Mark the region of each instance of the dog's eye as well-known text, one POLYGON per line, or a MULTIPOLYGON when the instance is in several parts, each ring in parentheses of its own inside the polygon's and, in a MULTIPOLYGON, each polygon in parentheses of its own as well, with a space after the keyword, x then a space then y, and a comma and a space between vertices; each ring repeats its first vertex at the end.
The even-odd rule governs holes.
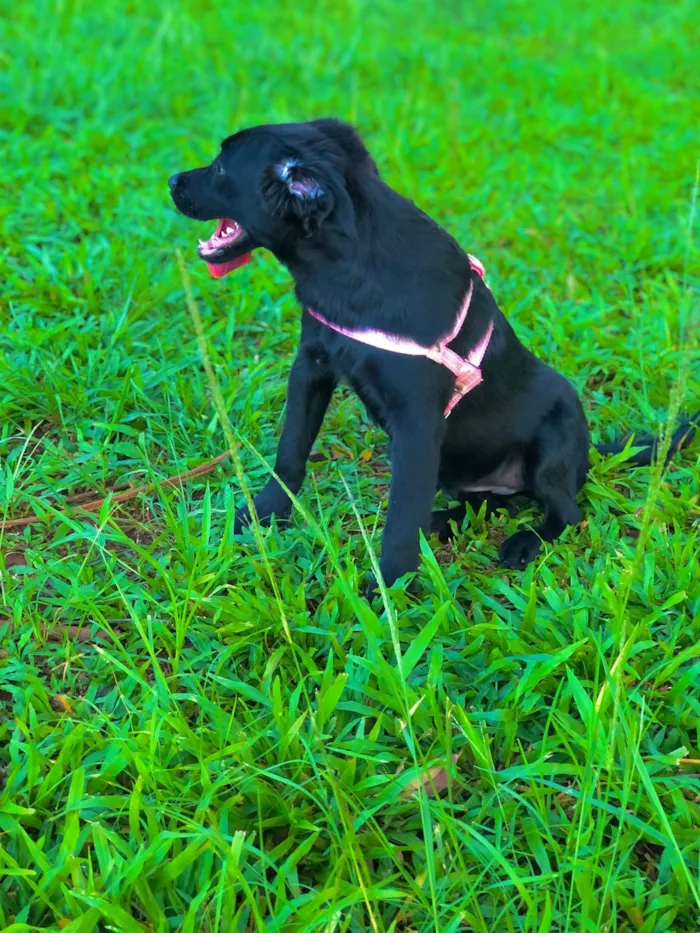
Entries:
POLYGON ((225 170, 222 164, 218 162, 217 161, 215 170, 217 175, 220 176, 224 174, 225 170))

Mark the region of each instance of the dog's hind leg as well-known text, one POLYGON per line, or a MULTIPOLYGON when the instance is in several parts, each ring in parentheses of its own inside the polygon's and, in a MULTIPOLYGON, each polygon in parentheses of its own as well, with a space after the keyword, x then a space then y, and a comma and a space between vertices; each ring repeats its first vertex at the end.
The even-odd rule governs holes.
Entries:
POLYGON ((542 541, 552 542, 570 525, 579 524, 581 512, 576 500, 577 492, 583 484, 588 466, 588 435, 584 420, 567 406, 558 406, 542 423, 527 453, 527 486, 544 510, 544 520, 537 528, 518 531, 504 542, 499 551, 500 560, 510 568, 523 568, 534 559, 540 550, 542 541))

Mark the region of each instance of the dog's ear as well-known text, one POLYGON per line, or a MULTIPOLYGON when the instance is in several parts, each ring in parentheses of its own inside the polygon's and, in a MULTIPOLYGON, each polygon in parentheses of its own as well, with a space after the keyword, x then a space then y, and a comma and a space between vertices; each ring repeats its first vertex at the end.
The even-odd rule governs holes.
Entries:
POLYGON ((342 178, 334 169, 308 165, 296 158, 290 157, 268 167, 263 173, 261 181, 261 193, 266 206, 273 214, 288 219, 296 219, 301 225, 305 236, 312 236, 325 223, 332 224, 347 236, 353 238, 357 236, 352 203, 342 178))
POLYGON ((367 166, 374 174, 379 175, 377 167, 356 128, 350 124, 334 118, 322 118, 311 121, 311 125, 317 129, 340 146, 355 166, 367 166))

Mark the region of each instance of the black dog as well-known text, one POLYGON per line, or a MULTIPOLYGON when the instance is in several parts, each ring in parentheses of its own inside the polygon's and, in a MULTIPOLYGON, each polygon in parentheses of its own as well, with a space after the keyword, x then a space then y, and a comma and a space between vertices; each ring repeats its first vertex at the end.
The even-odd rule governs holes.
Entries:
MULTIPOLYGON (((544 509, 543 523, 533 530, 520 530, 501 545, 500 558, 508 567, 524 567, 539 551, 542 540, 551 541, 582 517, 576 498, 589 468, 589 433, 580 401, 569 381, 525 349, 498 308, 475 263, 437 223, 385 184, 355 129, 333 118, 304 123, 253 127, 226 139, 212 165, 171 176, 169 183, 175 206, 193 220, 220 220, 215 234, 200 244, 199 253, 217 278, 249 260, 252 249, 266 247, 291 271, 302 311, 300 346, 290 374, 286 416, 274 471, 294 494, 302 485, 310 452, 337 382, 344 379, 355 389, 373 419, 389 432, 392 467, 391 491, 380 565, 387 586, 419 564, 419 529, 449 535, 449 520, 461 521, 468 501, 476 511, 486 499, 488 512, 503 506, 508 496, 522 492, 532 495, 544 509), (466 384, 428 351, 452 332, 468 304, 468 314, 450 344, 453 358, 463 365, 468 391, 446 419, 455 388, 466 384), (439 487, 462 503, 458 507, 431 515, 432 500, 439 487), (371 338, 384 344, 402 338, 398 352, 360 342, 371 338), (467 362, 476 347, 483 355, 483 364, 467 362), (410 355, 423 349, 434 358, 410 355)), ((292 503, 273 477, 254 500, 259 520, 288 515, 292 503)), ((630 460, 639 464, 650 464, 657 444, 652 437, 635 442, 644 449, 630 460)), ((690 422, 685 422, 672 438, 672 451, 692 437, 690 422)), ((237 516, 237 530, 251 519, 245 508, 237 516)), ((623 443, 598 448, 605 453, 623 450, 623 443)))

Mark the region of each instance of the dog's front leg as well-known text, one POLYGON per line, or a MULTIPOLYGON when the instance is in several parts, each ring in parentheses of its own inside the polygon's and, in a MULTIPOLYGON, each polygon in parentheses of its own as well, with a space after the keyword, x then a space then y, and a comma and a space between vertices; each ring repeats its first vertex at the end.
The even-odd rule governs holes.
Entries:
MULTIPOLYGON (((307 460, 319 431, 336 383, 322 361, 312 349, 301 346, 291 370, 288 385, 287 408, 275 464, 275 473, 254 500, 257 515, 260 523, 268 523, 273 514, 281 518, 287 517, 291 511, 291 500, 276 478, 280 479, 291 492, 297 494, 305 477, 307 460)), ((250 521, 249 509, 245 507, 238 511, 235 521, 234 530, 238 534, 250 521)))
POLYGON ((444 417, 440 410, 422 412, 406 411, 391 426, 391 484, 387 520, 382 542, 382 553, 380 567, 385 584, 389 587, 403 574, 417 569, 419 561, 420 529, 428 535, 431 522, 431 510, 437 485, 441 443, 444 432, 444 417))

